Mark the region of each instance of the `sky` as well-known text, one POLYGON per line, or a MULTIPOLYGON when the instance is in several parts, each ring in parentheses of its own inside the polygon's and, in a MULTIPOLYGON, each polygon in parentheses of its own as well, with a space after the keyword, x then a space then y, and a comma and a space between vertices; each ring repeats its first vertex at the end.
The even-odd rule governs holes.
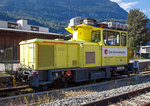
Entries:
POLYGON ((117 2, 120 6, 121 7, 127 11, 128 13, 130 9, 140 9, 143 13, 144 11, 145 15, 149 16, 147 17, 150 18, 150 0, 111 0, 109 1, 117 2))

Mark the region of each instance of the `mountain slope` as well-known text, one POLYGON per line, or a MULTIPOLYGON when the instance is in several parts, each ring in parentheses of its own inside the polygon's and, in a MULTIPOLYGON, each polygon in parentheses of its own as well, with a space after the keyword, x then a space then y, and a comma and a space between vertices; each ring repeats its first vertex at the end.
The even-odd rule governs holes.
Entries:
POLYGON ((2 12, 1 10, 0 14, 0 18, 1 20, 10 21, 15 21, 15 19, 7 14, 6 12, 2 12))
POLYGON ((0 0, 0 11, 4 11, 8 13, 8 15, 17 19, 18 18, 22 18, 32 20, 34 20, 45 26, 46 26, 50 27, 50 31, 53 32, 64 32, 64 27, 66 27, 71 17, 72 18, 78 16, 93 18, 98 19, 108 19, 112 18, 119 19, 126 19, 128 13, 124 10, 121 8, 120 8, 118 4, 110 1, 111 0, 0 0))

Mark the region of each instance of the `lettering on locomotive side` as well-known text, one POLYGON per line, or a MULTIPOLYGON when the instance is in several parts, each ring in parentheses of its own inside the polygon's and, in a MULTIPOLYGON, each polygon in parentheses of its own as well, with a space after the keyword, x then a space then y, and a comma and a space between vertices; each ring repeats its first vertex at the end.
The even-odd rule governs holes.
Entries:
POLYGON ((61 47, 57 49, 59 50, 57 51, 64 51, 66 49, 61 47))
POLYGON ((102 51, 102 56, 127 56, 127 48, 103 48, 102 51))
POLYGON ((34 47, 29 47, 29 49, 34 49, 34 47))

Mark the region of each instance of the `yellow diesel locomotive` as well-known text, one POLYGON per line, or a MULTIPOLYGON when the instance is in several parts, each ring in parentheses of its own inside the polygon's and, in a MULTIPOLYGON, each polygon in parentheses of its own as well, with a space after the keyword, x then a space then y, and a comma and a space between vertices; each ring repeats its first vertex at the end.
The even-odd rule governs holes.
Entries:
POLYGON ((122 24, 118 23, 108 22, 104 22, 98 23, 95 19, 77 17, 70 20, 70 24, 66 30, 72 33, 73 37, 69 40, 66 41, 62 39, 49 40, 47 39, 33 39, 25 41, 20 42, 20 66, 18 69, 18 78, 20 78, 24 81, 27 82, 33 86, 37 87, 40 85, 49 84, 53 82, 58 79, 71 80, 76 82, 106 78, 110 78, 112 74, 116 72, 120 69, 124 69, 120 71, 121 74, 128 73, 129 63, 129 59, 127 45, 127 40, 128 36, 127 31, 127 25, 122 24))

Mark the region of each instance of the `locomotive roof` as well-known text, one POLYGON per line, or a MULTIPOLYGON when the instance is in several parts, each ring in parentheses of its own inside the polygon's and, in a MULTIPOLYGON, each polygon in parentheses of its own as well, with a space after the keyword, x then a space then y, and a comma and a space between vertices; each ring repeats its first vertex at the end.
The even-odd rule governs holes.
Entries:
POLYGON ((92 43, 94 45, 98 45, 96 43, 92 42, 78 41, 69 40, 71 41, 67 40, 59 39, 52 40, 48 39, 41 39, 37 38, 35 39, 34 39, 22 41, 19 43, 20 45, 32 43, 53 43, 66 44, 77 44, 86 43, 87 45, 92 43))
POLYGON ((85 24, 81 24, 79 25, 67 28, 65 29, 71 33, 73 33, 73 28, 83 28, 81 27, 87 28, 85 27, 90 28, 97 28, 105 30, 116 31, 125 32, 129 32, 127 30, 115 29, 111 28, 107 28, 95 26, 85 24))

